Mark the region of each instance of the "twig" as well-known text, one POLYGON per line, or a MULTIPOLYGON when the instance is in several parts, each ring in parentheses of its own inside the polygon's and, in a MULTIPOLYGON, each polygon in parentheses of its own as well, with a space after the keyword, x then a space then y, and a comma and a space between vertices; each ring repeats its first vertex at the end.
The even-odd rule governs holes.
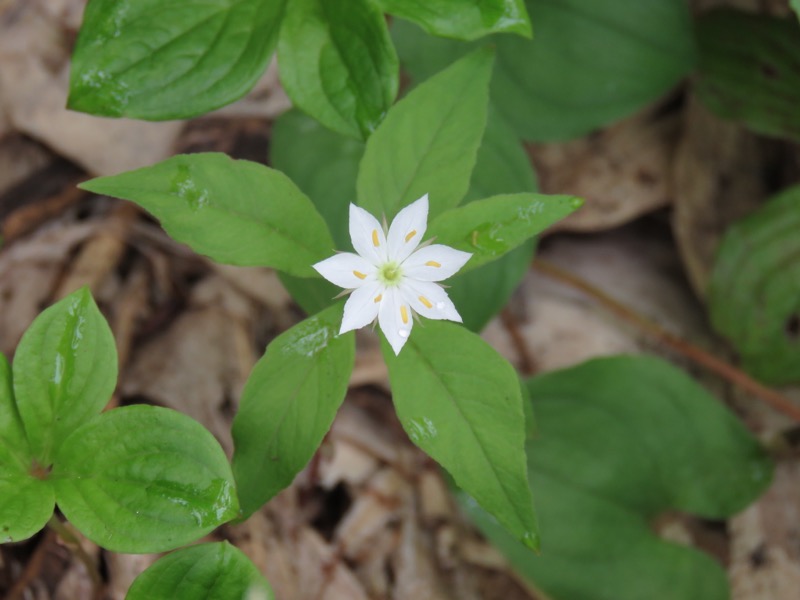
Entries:
POLYGON ((796 422, 800 422, 800 406, 796 405, 784 395, 756 381, 742 371, 706 351, 667 331, 657 324, 628 307, 598 288, 577 276, 541 259, 534 259, 533 266, 537 271, 583 292, 617 316, 633 324, 657 339, 665 345, 698 364, 722 377, 764 401, 777 411, 782 413, 796 422))
POLYGON ((42 568, 45 557, 47 553, 48 546, 52 543, 54 535, 52 531, 48 531, 38 545, 28 560, 24 570, 7 593, 4 600, 18 600, 23 597, 24 592, 37 576, 42 568))
POLYGON ((507 307, 500 312, 500 318, 503 325, 510 337, 513 345, 519 357, 520 363, 520 371, 526 376, 534 373, 535 369, 535 362, 526 341, 519 328, 519 324, 513 312, 507 307))
POLYGON ((93 591, 92 597, 96 600, 102 599, 103 582, 94 560, 89 556, 83 548, 79 540, 69 529, 66 525, 61 522, 55 514, 54 514, 48 522, 48 526, 66 543, 73 547, 76 556, 83 564, 92 583, 93 591))

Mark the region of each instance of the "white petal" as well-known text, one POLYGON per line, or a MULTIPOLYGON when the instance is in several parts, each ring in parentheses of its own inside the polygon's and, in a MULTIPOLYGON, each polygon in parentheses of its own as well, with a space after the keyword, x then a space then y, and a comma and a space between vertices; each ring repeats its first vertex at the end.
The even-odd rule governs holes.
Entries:
POLYGON ((393 261, 402 262, 414 251, 422 240, 427 227, 427 222, 429 206, 428 195, 426 194, 419 199, 402 209, 396 216, 392 222, 388 234, 388 258, 393 261))
POLYGON ((448 278, 455 274, 469 259, 473 255, 469 253, 460 251, 444 245, 436 244, 419 249, 407 258, 403 265, 403 273, 406 277, 423 281, 440 281, 448 278))
POLYGON ((374 265, 378 265, 386 261, 387 251, 387 244, 383 229, 378 220, 365 210, 350 203, 349 224, 349 230, 352 244, 357 253, 374 265))
POLYGON ((364 327, 372 322, 378 315, 381 299, 382 285, 377 282, 372 282, 354 290, 345 304, 340 334, 345 332, 364 327))
POLYGON ((403 300, 398 288, 387 288, 380 304, 379 315, 379 324, 384 335, 397 356, 410 335, 413 323, 411 309, 403 300))
POLYGON ((417 313, 424 317, 437 320, 449 320, 461 323, 462 319, 446 292, 442 287, 434 283, 422 281, 412 281, 406 280, 400 287, 403 298, 417 313))
POLYGON ((352 253, 340 253, 311 266, 323 277, 336 285, 347 289, 356 288, 375 281, 376 268, 362 257, 352 253))

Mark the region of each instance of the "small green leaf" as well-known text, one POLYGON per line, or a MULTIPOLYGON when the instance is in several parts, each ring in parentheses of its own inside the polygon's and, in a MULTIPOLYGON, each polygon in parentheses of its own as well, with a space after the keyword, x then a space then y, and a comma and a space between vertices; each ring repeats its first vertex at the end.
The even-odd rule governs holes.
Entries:
POLYGON ((324 221, 307 197, 283 173, 250 161, 229 159, 225 154, 208 153, 176 156, 150 167, 85 182, 79 186, 92 192, 133 201, 153 214, 172 237, 219 262, 245 266, 268 266, 298 276, 317 276, 311 265, 329 256, 333 243, 324 221))
POLYGON ((682 511, 713 519, 724 519, 742 510, 768 486, 772 467, 763 449, 731 413, 681 371, 656 358, 623 356, 593 360, 576 367, 535 377, 527 382, 538 422, 535 436, 527 442, 528 467, 542 527, 547 532, 541 556, 532 555, 468 499, 462 505, 486 535, 505 553, 516 569, 552 598, 581 598, 587 600, 640 600, 644 598, 726 600, 730 596, 725 573, 715 561, 698 550, 664 541, 653 530, 652 523, 664 511, 682 511))
MULTIPOLYGON (((580 0, 529 0, 526 4, 537 33, 532 41, 515 36, 497 36, 497 58, 492 84, 492 103, 520 136, 528 140, 548 141, 575 138, 628 115, 660 97, 687 75, 694 65, 694 41, 689 4, 681 0, 642 2, 638 0, 605 0, 599 3, 580 0)), ((473 45, 429 36, 413 25, 398 20, 391 29, 402 63, 417 80, 428 77, 471 49, 473 45)))
POLYGON ((460 203, 467 191, 486 123, 489 80, 493 54, 485 49, 474 52, 416 88, 392 108, 381 125, 369 139, 360 167, 357 183, 358 204, 374 215, 384 214, 389 220, 403 207, 425 194, 429 193, 431 217, 460 203))
POLYGON ((235 488, 230 466, 217 440, 197 422, 178 412, 158 407, 137 405, 117 409, 101 414, 75 431, 59 449, 51 477, 59 507, 68 519, 89 539, 109 550, 128 553, 162 552, 190 543, 237 516, 238 510, 235 488))
POLYGON ((496 260, 580 207, 584 201, 575 197, 525 193, 501 195, 473 202, 442 214, 431 223, 428 233, 439 242, 463 251, 471 252, 472 256, 462 270, 464 272, 496 260))
POLYGON ((526 433, 519 381, 513 367, 478 336, 458 325, 441 321, 426 321, 416 327, 402 351, 396 357, 384 339, 383 354, 388 366, 394 402, 399 419, 412 441, 446 469, 460 487, 472 496, 514 536, 533 549, 538 547, 538 529, 527 479, 524 445, 526 433))
POLYGON ((370 0, 292 0, 288 5, 280 35, 279 56, 281 82, 294 104, 333 130, 349 136, 365 139, 375 130, 397 95, 399 72, 398 61, 383 14, 370 0))
POLYGON ((29 538, 39 532, 45 525, 53 514, 55 506, 55 496, 53 488, 49 482, 27 475, 5 471, 6 465, 0 462, 0 517, 0 543, 18 542, 29 538))
POLYGON ((235 101, 251 89, 265 69, 274 48, 286 0, 138 0, 134 2, 115 0, 90 0, 84 15, 84 21, 73 54, 68 108, 99 115, 157 120, 189 118, 212 110, 235 101))
POLYGON ((254 368, 243 391, 238 412, 233 425, 235 448, 233 468, 238 484, 243 516, 246 518, 289 484, 311 458, 329 429, 336 413, 344 398, 354 363, 354 334, 350 332, 339 336, 343 306, 341 302, 296 325, 273 340, 262 358, 254 368))
POLYGON ((268 583, 246 555, 227 542, 201 544, 175 551, 159 559, 135 579, 126 596, 126 600, 272 600, 274 596, 268 583))
POLYGON ((32 457, 22 421, 13 394, 13 386, 11 369, 5 356, 0 353, 0 478, 4 474, 13 471, 17 473, 27 473, 31 466, 32 457))
POLYGON ((87 288, 82 288, 42 312, 23 336, 16 351, 13 366, 13 384, 17 407, 23 422, 32 453, 41 467, 48 467, 60 445, 76 428, 101 411, 110 399, 116 385, 118 364, 115 344, 111 331, 87 288))
POLYGON ((699 74, 696 89, 698 95, 708 108, 721 117, 742 121, 756 132, 800 141, 800 114, 797 109, 800 99, 800 26, 796 17, 782 18, 724 9, 706 13, 698 20, 697 31, 699 55, 699 74))
POLYGON ((739 353, 745 369, 763 381, 773 384, 800 382, 800 262, 796 259, 800 252, 800 185, 784 191, 754 213, 734 224, 724 236, 718 250, 709 285, 708 301, 713 327, 730 340, 739 353))
POLYGON ((528 38, 532 36, 531 26, 523 0, 485 0, 478 2, 471 0, 427 0, 423 2, 416 0, 379 0, 384 10, 394 16, 414 22, 424 29, 429 34, 466 40, 471 40, 494 33, 514 33, 528 38))

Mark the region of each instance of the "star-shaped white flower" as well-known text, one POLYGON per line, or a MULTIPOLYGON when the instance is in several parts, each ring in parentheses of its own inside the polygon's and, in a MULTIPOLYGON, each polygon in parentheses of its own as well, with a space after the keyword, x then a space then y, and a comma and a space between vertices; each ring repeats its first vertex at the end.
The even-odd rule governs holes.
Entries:
POLYGON ((339 253, 312 266, 326 279, 352 292, 345 305, 340 333, 364 327, 378 318, 379 325, 395 353, 399 353, 411 333, 414 313, 429 318, 463 322, 444 289, 437 282, 451 277, 469 260, 471 254, 438 244, 419 246, 427 227, 428 207, 427 194, 398 212, 386 233, 376 218, 363 209, 351 204, 349 230, 353 246, 357 253, 339 253))

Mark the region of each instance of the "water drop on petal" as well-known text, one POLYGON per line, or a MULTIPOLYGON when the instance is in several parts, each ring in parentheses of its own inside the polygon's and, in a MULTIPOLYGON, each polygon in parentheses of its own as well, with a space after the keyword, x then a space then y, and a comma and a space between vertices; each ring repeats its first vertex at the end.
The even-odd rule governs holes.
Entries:
POLYGON ((405 329, 400 329, 399 328, 398 333, 402 338, 407 338, 409 335, 409 331, 405 329))

